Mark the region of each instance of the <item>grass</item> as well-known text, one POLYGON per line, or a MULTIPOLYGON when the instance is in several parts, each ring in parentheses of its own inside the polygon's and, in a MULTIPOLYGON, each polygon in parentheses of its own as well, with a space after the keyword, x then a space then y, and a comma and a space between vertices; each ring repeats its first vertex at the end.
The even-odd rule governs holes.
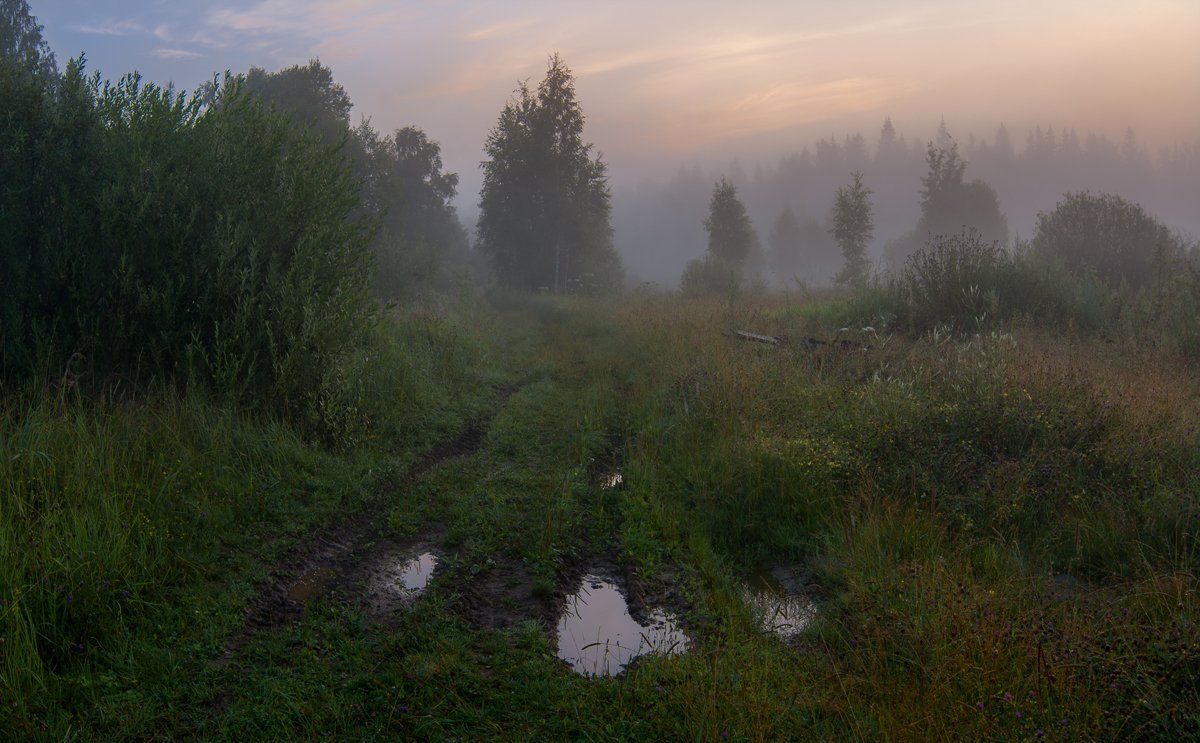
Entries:
POLYGON ((104 739, 132 737, 510 739, 1014 739, 1180 739, 1200 732, 1200 603, 1197 599, 1200 517, 1200 390, 1192 366, 1178 359, 1043 326, 964 337, 875 335, 868 350, 747 344, 723 335, 733 326, 795 338, 832 336, 838 315, 826 299, 745 298, 739 303, 647 296, 611 301, 497 297, 489 309, 403 316, 386 325, 375 351, 347 365, 341 446, 307 444, 284 426, 165 389, 136 400, 99 402, 33 390, 8 402, 0 428, 5 639, 0 705, 19 737, 104 739), (553 638, 534 620, 498 631, 469 622, 469 586, 502 565, 516 565, 546 595, 597 557, 614 557, 652 586, 671 584, 696 643, 686 656, 648 658, 618 679, 587 679, 570 674, 554 657, 553 638), (212 666, 270 565, 303 534, 355 511, 375 514, 385 534, 442 534, 446 559, 428 594, 396 627, 379 627, 357 608, 325 596, 297 622, 255 635, 229 670, 212 666), (765 561, 801 564, 820 587, 818 620, 795 647, 756 632, 738 593, 738 577, 765 561), (488 414, 495 416, 478 453, 444 462, 415 484, 395 484, 418 455, 488 414), (596 486, 598 462, 620 461, 625 485, 613 491, 596 486))

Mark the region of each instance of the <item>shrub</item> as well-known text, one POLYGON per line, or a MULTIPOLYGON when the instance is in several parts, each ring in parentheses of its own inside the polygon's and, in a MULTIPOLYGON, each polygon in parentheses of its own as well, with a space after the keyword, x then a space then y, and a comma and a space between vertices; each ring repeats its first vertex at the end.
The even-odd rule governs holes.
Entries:
POLYGON ((921 334, 941 325, 957 332, 980 331, 1017 318, 1096 328, 1116 316, 1117 302, 1113 294, 1091 276, 1072 276, 1060 262, 1026 252, 1010 253, 994 243, 984 243, 975 232, 968 231, 957 235, 938 238, 908 258, 903 270, 887 284, 884 291, 895 323, 902 329, 921 334))
POLYGON ((681 290, 686 296, 724 295, 732 298, 737 296, 741 290, 743 281, 741 267, 734 263, 709 254, 704 257, 692 260, 686 266, 681 278, 681 290))
POLYGON ((1179 240, 1162 224, 1138 205, 1114 195, 1082 192, 1065 195, 1052 212, 1039 214, 1032 246, 1035 251, 1061 259, 1070 268, 1077 271, 1094 270, 1099 277, 1112 286, 1125 283, 1134 288, 1142 287, 1159 278, 1168 263, 1181 257, 1184 249, 1179 240))
POLYGON ((114 85, 85 77, 81 60, 70 64, 57 91, 38 86, 8 70, 0 72, 0 110, 4 111, 1 209, 10 228, 0 234, 0 268, 14 290, 0 298, 0 381, 11 383, 37 373, 62 369, 67 358, 84 358, 83 371, 98 381, 113 375, 142 380, 169 378, 204 381, 217 391, 317 424, 330 372, 361 338, 369 321, 370 225, 355 217, 358 189, 340 152, 244 95, 236 78, 225 81, 208 104, 128 76, 114 85))

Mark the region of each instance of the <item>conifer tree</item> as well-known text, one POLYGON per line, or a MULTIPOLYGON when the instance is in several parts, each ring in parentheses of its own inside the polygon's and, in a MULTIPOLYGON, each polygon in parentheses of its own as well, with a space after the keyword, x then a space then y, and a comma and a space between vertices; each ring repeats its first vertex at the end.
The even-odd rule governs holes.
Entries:
POLYGON ((744 205, 738 197, 736 187, 724 178, 715 186, 710 202, 709 213, 704 222, 705 229, 709 234, 708 251, 714 258, 738 265, 743 263, 757 244, 757 237, 744 205))
POLYGON ((623 279, 623 269, 612 243, 611 200, 606 165, 583 138, 584 114, 576 96, 573 74, 557 54, 552 57, 545 77, 535 91, 523 82, 503 110, 485 145, 484 177, 478 225, 478 247, 490 261, 500 283, 523 289, 549 289, 556 293, 580 291, 592 292, 615 289, 623 279))
POLYGON ((874 233, 871 199, 871 190, 864 185, 862 173, 857 171, 852 174, 852 183, 838 189, 831 215, 831 232, 841 249, 845 263, 837 278, 838 283, 857 288, 864 286, 869 276, 870 265, 867 256, 867 249, 874 233))

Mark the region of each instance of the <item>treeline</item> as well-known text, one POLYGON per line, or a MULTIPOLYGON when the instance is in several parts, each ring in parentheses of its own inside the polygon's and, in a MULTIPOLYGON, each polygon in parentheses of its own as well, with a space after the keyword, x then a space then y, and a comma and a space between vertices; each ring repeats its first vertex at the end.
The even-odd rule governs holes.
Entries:
MULTIPOLYGON (((1008 241, 1007 225, 994 191, 983 180, 965 180, 966 164, 950 138, 941 145, 929 143, 926 156, 927 171, 921 179, 919 214, 914 229, 889 244, 892 260, 889 268, 874 271, 866 253, 876 230, 874 196, 861 171, 850 173, 849 182, 837 189, 826 222, 828 239, 836 246, 841 263, 833 281, 853 290, 852 310, 841 320, 921 334, 929 332, 970 333, 997 328, 999 324, 1026 321, 1096 330, 1125 330, 1134 343, 1150 342, 1190 357, 1200 354, 1200 243, 1178 234, 1138 204, 1113 194, 1082 191, 1063 194, 1054 207, 1038 214, 1031 239, 1008 241)), ((776 219, 764 251, 736 186, 723 177, 714 187, 702 228, 708 233, 707 253, 686 265, 679 283, 684 294, 722 294, 733 300, 746 286, 763 292, 769 272, 796 269, 795 281, 813 258, 806 253, 805 232, 789 208, 776 219)))
POLYGON ((853 171, 861 171, 874 196, 875 236, 869 252, 873 263, 899 269, 921 215, 920 182, 927 173, 929 148, 947 149, 956 143, 966 184, 978 180, 992 189, 1006 223, 1008 241, 1030 238, 1038 213, 1052 207, 1064 193, 1088 190, 1113 193, 1143 205, 1168 225, 1190 235, 1200 235, 1200 219, 1194 207, 1195 194, 1200 193, 1200 141, 1151 151, 1130 130, 1119 143, 1097 134, 1081 135, 1070 129, 1034 129, 1021 146, 1002 125, 991 138, 957 137, 944 125, 932 139, 904 137, 888 119, 873 141, 859 134, 829 138, 780 159, 776 164, 747 170, 735 162, 720 172, 688 166, 661 183, 648 183, 616 193, 616 240, 634 275, 672 285, 685 263, 704 248, 703 213, 714 182, 723 175, 738 188, 755 228, 765 242, 783 213, 790 212, 805 240, 803 265, 772 267, 775 281, 788 286, 795 275, 809 284, 829 284, 841 268, 841 253, 828 231, 828 217, 835 193, 853 171))
POLYGON ((347 364, 368 350, 380 303, 460 288, 474 275, 525 290, 600 292, 619 288, 624 275, 613 246, 606 167, 581 136, 584 119, 569 70, 558 57, 551 58, 546 79, 535 91, 522 84, 488 139, 477 253, 452 205, 459 178, 443 169, 439 144, 412 126, 381 135, 367 120, 353 126, 351 98, 318 60, 272 73, 259 68, 213 80, 191 96, 129 75, 114 83, 89 72, 82 56, 60 72, 24 0, 4 0, 0 5, 0 343, 0 392, 41 380, 57 380, 73 388, 140 387, 152 382, 202 387, 254 408, 281 415, 327 437, 353 427, 347 364))

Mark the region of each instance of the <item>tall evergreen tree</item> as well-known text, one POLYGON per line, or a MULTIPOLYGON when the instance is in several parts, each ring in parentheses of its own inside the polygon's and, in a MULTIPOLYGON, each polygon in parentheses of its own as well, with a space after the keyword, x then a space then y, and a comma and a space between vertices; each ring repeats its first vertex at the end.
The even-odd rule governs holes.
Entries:
POLYGON ((916 232, 918 239, 958 233, 965 227, 977 230, 984 240, 1005 243, 1008 237, 1007 221, 1000 209, 998 197, 990 185, 979 179, 967 182, 965 176, 967 162, 960 157, 957 144, 951 140, 949 146, 940 146, 930 143, 926 159, 929 171, 922 178, 921 201, 921 215, 916 232))
POLYGON ((831 214, 831 232, 841 249, 845 263, 837 278, 839 283, 857 288, 863 287, 869 277, 870 266, 867 256, 867 250, 874 233, 871 199, 871 190, 864 185, 861 171, 854 171, 851 184, 838 188, 831 214))
POLYGON ((506 285, 527 289, 548 288, 555 292, 612 290, 623 281, 623 270, 612 242, 611 201, 606 165, 583 138, 584 114, 576 96, 573 74, 557 53, 550 60, 546 76, 534 91, 522 82, 485 142, 484 181, 481 193, 478 233, 479 248, 490 260, 498 279, 506 285))
POLYGON ((709 213, 704 222, 705 229, 709 234, 708 250, 711 255, 720 260, 739 265, 743 263, 757 245, 758 240, 744 205, 738 197, 736 187, 723 177, 715 186, 710 202, 709 213))

